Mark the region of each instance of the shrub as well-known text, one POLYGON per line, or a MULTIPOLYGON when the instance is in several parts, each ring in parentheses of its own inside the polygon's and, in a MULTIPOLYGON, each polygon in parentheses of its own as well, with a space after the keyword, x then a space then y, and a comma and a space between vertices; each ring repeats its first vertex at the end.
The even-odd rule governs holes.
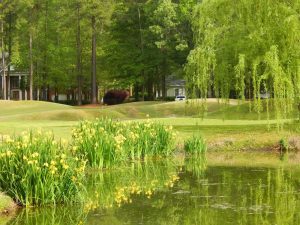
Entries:
POLYGON ((282 153, 282 154, 287 152, 289 148, 289 144, 287 140, 285 138, 281 138, 283 139, 280 139, 279 144, 280 149, 280 153, 282 153))
POLYGON ((207 148, 206 144, 203 138, 200 135, 199 137, 193 136, 193 137, 189 139, 184 142, 184 149, 187 154, 196 155, 194 154, 198 155, 202 154, 206 152, 207 148))
POLYGON ((91 167, 104 168, 108 167, 116 163, 130 159, 143 159, 148 156, 166 156, 170 155, 173 149, 173 139, 174 135, 170 128, 157 123, 153 123, 149 121, 141 123, 135 122, 125 122, 123 123, 114 121, 110 119, 98 119, 92 122, 90 121, 84 121, 80 123, 78 127, 73 130, 73 149, 75 155, 79 154, 80 157, 86 157, 91 167))
POLYGON ((24 205, 41 205, 72 202, 77 201, 80 194, 81 184, 84 174, 85 162, 71 157, 65 154, 66 148, 62 142, 56 142, 51 133, 24 133, 23 136, 19 136, 12 139, 9 137, 4 138, 0 147, 0 185, 1 189, 14 199, 17 203, 24 205))
POLYGON ((120 90, 110 90, 104 95, 103 99, 103 103, 109 105, 121 104, 122 103, 129 97, 129 95, 128 91, 120 90))
POLYGON ((162 97, 157 97, 156 100, 169 101, 175 101, 175 96, 173 97, 167 96, 163 99, 162 97))

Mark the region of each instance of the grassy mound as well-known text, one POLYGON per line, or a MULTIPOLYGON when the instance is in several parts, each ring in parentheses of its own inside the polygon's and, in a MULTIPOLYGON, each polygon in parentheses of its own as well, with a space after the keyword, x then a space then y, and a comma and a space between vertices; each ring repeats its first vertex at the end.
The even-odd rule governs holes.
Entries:
POLYGON ((4 194, 0 192, 0 218, 2 213, 6 214, 12 212, 16 206, 14 202, 11 198, 4 194))
MULTIPOLYGON (((201 107, 199 100, 195 100, 187 102, 139 102, 110 106, 76 107, 46 102, 22 101, 23 102, 5 101, 0 101, 0 134, 18 134, 25 130, 41 128, 45 130, 50 130, 54 132, 56 137, 69 139, 71 136, 71 129, 77 125, 80 120, 89 120, 101 117, 107 117, 122 120, 139 120, 146 119, 148 114, 150 119, 168 125, 172 125, 180 134, 178 140, 186 139, 196 133, 200 133, 210 142, 227 142, 222 139, 236 140, 239 142, 243 142, 247 141, 246 145, 259 142, 260 139, 263 146, 266 143, 276 143, 283 137, 295 134, 300 128, 297 124, 287 124, 282 132, 278 134, 274 111, 270 106, 270 121, 267 120, 267 115, 265 111, 260 114, 260 118, 255 112, 249 112, 249 102, 239 105, 237 100, 230 100, 230 104, 226 106, 218 103, 217 99, 207 99, 207 111, 203 118, 199 117, 199 107, 201 107), (268 123, 271 133, 267 128, 268 123)), ((288 118, 298 118, 298 113, 296 109, 288 118)))
MULTIPOLYGON (((115 118, 130 119, 139 119, 147 117, 147 114, 151 118, 163 118, 186 117, 195 117, 199 116, 200 105, 194 101, 184 102, 160 102, 154 101, 152 102, 142 102, 130 103, 119 105, 111 106, 107 106, 100 109, 100 114, 106 116, 115 118)), ((208 113, 220 110, 221 105, 219 105, 216 100, 208 102, 208 113)))
MULTIPOLYGON (((14 102, 16 101, 0 101, 0 105, 1 109, 0 114, 0 121, 10 122, 22 120, 23 121, 75 121, 87 119, 92 119, 98 117, 105 117, 121 119, 143 119, 149 116, 152 118, 200 117, 201 105, 199 100, 191 100, 193 101, 179 102, 160 102, 156 101, 148 102, 139 102, 129 103, 111 106, 102 106, 90 108, 84 107, 76 107, 53 103, 48 102, 26 101, 14 102)), ((240 105, 236 100, 231 100, 229 104, 225 106, 224 104, 218 103, 217 99, 207 99, 207 110, 204 114, 204 118, 209 119, 236 120, 267 120, 267 114, 265 109, 258 115, 252 107, 252 111, 249 110, 249 103, 247 102, 240 105)), ((269 119, 276 119, 274 111, 270 105, 270 112, 269 119)), ((292 114, 286 116, 289 118, 298 118, 298 113, 296 109, 292 114)))
POLYGON ((0 105, 1 109, 0 113, 0 117, 11 116, 15 116, 34 113, 40 113, 42 112, 56 110, 69 109, 72 107, 65 105, 45 102, 39 101, 0 101, 0 105))

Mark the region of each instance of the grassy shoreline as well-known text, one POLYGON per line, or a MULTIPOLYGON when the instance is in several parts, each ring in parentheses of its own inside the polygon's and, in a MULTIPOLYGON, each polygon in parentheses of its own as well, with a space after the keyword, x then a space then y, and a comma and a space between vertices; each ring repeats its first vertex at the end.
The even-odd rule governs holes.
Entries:
MULTIPOLYGON (((93 120, 99 117, 111 117, 113 122, 116 120, 121 121, 123 126, 128 122, 140 122, 149 121, 172 127, 177 134, 175 142, 177 146, 179 157, 184 156, 183 146, 186 140, 194 136, 200 136, 204 138, 208 146, 207 158, 208 166, 253 166, 260 167, 295 166, 299 165, 300 159, 300 154, 293 152, 288 156, 286 161, 280 161, 278 147, 280 139, 284 139, 300 151, 300 124, 291 121, 293 119, 286 119, 283 129, 278 130, 276 126, 277 121, 273 119, 265 120, 265 114, 261 115, 262 120, 255 119, 253 115, 246 112, 248 105, 238 106, 234 101, 230 106, 225 109, 215 101, 208 102, 209 109, 204 119, 197 117, 196 109, 189 106, 189 110, 187 113, 187 105, 183 102, 148 102, 130 103, 121 105, 90 108, 66 106, 53 103, 41 102, 30 102, 32 101, 18 102, 0 101, 0 107, 4 109, 0 114, 0 143, 2 135, 19 135, 26 130, 31 130, 35 131, 42 128, 45 131, 52 131, 57 139, 53 140, 62 139, 71 141, 72 129, 79 124, 80 120, 93 120)), ((0 192, 0 224, 5 224, 9 221, 16 211, 18 207, 11 198, 0 192)), ((114 138, 114 133, 107 138, 114 138)), ((143 131, 134 130, 140 133, 146 133, 143 131)), ((97 141, 92 141, 91 146, 95 143, 97 141)), ((85 149, 86 145, 81 148, 85 149)), ((93 130, 89 128, 89 132, 93 130)), ((85 134, 89 137, 89 133, 85 134)), ((84 135, 80 134, 80 138, 84 135)))
MULTIPOLYGON (((14 201, 8 196, 3 193, 0 192, 0 217, 2 218, 3 215, 11 215, 15 212, 18 207, 14 201)), ((0 221, 1 223, 1 219, 0 221)))
MULTIPOLYGON (((26 101, 19 102, 5 101, 0 101, 0 106, 3 110, 0 113, 0 135, 8 135, 19 134, 27 129, 35 130, 41 128, 47 131, 49 130, 54 132, 57 138, 70 139, 72 128, 77 125, 80 120, 92 120, 98 117, 108 117, 122 121, 141 121, 146 120, 148 115, 151 120, 167 125, 172 125, 178 133, 177 142, 180 144, 186 139, 196 134, 202 135, 206 139, 210 149, 223 148, 234 150, 247 148, 254 149, 274 148, 282 137, 287 139, 300 136, 300 124, 288 122, 281 131, 276 128, 276 121, 271 113, 270 120, 266 120, 266 112, 261 112, 259 121, 257 114, 249 112, 249 103, 238 105, 236 101, 232 100, 229 106, 225 106, 216 102, 215 98, 208 101, 208 110, 204 118, 197 118, 197 105, 183 102, 140 102, 111 106, 93 107, 89 108, 85 107, 74 107, 54 103, 26 101), (268 130, 268 123, 271 128, 268 130)), ((288 118, 297 118, 296 112, 288 118)))

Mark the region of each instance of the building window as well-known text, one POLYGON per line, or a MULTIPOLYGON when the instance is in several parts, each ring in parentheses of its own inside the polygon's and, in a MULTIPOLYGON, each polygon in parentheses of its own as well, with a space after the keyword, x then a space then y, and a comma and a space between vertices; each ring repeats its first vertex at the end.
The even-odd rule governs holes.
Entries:
POLYGON ((19 77, 10 77, 11 90, 12 89, 19 89, 20 88, 19 83, 19 77))
POLYGON ((179 96, 179 89, 177 87, 175 90, 175 96, 179 96))

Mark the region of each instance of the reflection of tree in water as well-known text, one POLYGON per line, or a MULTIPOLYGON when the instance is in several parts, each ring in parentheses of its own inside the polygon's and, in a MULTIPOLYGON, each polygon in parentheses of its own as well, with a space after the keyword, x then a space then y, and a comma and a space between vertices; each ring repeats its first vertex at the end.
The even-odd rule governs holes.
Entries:
POLYGON ((299 201, 298 196, 295 192, 297 189, 291 173, 282 169, 270 169, 262 168, 254 169, 248 168, 208 167, 204 176, 198 177, 189 171, 185 171, 181 176, 180 182, 175 187, 173 191, 159 193, 155 195, 151 202, 145 202, 145 199, 139 199, 136 205, 133 204, 128 207, 121 207, 116 213, 120 221, 126 222, 128 224, 136 224, 141 223, 145 224, 180 225, 190 225, 199 224, 203 225, 218 224, 254 224, 258 225, 265 224, 277 224, 281 225, 300 224, 299 211, 299 201), (138 208, 143 204, 143 209, 138 208))
POLYGON ((86 217, 91 216, 92 220, 87 223, 93 225, 93 219, 97 219, 94 224, 99 224, 99 216, 101 216, 101 224, 117 224, 118 219, 112 216, 118 207, 125 205, 135 204, 135 201, 141 198, 145 199, 145 201, 149 201, 156 192, 163 192, 169 190, 179 179, 178 175, 179 167, 177 162, 165 160, 159 161, 152 161, 132 163, 125 167, 102 172, 94 171, 87 175, 86 201, 84 204, 80 204, 70 207, 62 206, 51 208, 42 208, 35 210, 31 209, 23 210, 11 224, 30 224, 46 225, 50 224, 57 225, 64 225, 85 223, 86 217), (106 217, 107 214, 111 216, 106 217))
POLYGON ((149 200, 156 191, 162 191, 173 186, 179 178, 178 175, 178 165, 172 161, 165 160, 163 161, 147 161, 142 163, 138 162, 130 164, 129 166, 124 168, 102 173, 91 173, 88 179, 88 193, 90 199, 90 203, 96 205, 96 208, 110 208, 114 206, 120 207, 123 203, 132 203, 132 197, 142 196, 140 195, 146 196, 149 200), (96 201, 95 200, 95 196, 97 196, 96 201))
POLYGON ((203 155, 200 155, 188 158, 185 159, 185 169, 187 172, 191 172, 194 176, 198 178, 198 179, 204 176, 204 173, 207 167, 207 164, 206 157, 203 153, 203 155))
POLYGON ((60 225, 75 224, 73 225, 79 224, 85 221, 87 216, 83 209, 83 205, 77 205, 72 207, 68 206, 45 207, 39 208, 33 208, 25 209, 20 212, 17 217, 10 222, 9 225, 60 225))
POLYGON ((87 192, 93 205, 87 211, 87 205, 74 207, 61 207, 24 211, 10 224, 26 224, 52 225, 79 224, 82 220, 84 224, 95 225, 141 224, 150 225, 156 224, 163 225, 190 225, 199 224, 203 225, 218 224, 249 224, 259 225, 264 224, 269 225, 273 224, 284 225, 300 224, 299 187, 299 183, 294 179, 297 175, 294 170, 260 168, 226 167, 207 167, 204 159, 189 158, 184 161, 184 165, 168 161, 151 162, 131 164, 125 168, 102 173, 93 173, 89 175, 87 192), (123 199, 119 206, 116 197, 121 188, 127 201, 123 199), (133 184, 141 190, 139 194, 132 191, 133 184), (179 181, 173 180, 176 175, 180 177, 179 181), (152 190, 151 196, 147 191, 152 190))

